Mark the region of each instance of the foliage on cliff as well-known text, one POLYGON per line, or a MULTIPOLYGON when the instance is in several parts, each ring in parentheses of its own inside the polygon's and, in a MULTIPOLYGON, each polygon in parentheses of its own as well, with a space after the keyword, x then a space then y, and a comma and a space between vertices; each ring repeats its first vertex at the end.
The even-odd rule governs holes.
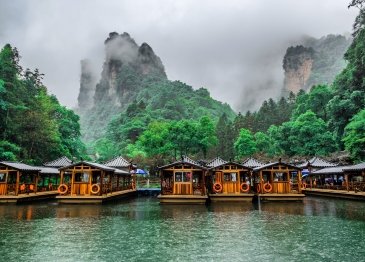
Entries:
POLYGON ((74 112, 60 105, 55 96, 49 95, 46 88, 42 83, 42 79, 43 75, 37 70, 32 71, 28 69, 23 70, 19 63, 20 57, 17 49, 6 44, 0 53, 0 160, 20 160, 40 165, 43 161, 52 160, 63 155, 70 157, 82 157, 85 153, 85 148, 80 139, 80 127, 78 122, 79 118, 74 112))
POLYGON ((84 97, 81 92, 79 96, 80 105, 78 110, 81 116, 83 131, 83 137, 91 146, 97 157, 104 159, 115 154, 126 153, 128 145, 135 142, 148 127, 151 123, 156 122, 188 120, 197 121, 206 116, 215 122, 223 113, 230 119, 234 118, 235 114, 228 104, 224 104, 211 98, 207 89, 201 88, 195 90, 190 86, 179 81, 168 81, 162 62, 149 45, 144 43, 140 46, 126 33, 121 34, 111 33, 105 43, 105 60, 100 80, 95 87, 88 86, 90 74, 82 72, 87 78, 81 79, 83 91, 94 90, 93 101, 89 100, 89 91, 84 97), (83 106, 91 103, 93 107, 89 108, 83 106))
POLYGON ((285 74, 284 93, 291 91, 296 92, 301 89, 308 90, 314 85, 323 84, 328 84, 332 83, 336 76, 338 74, 345 68, 346 63, 343 57, 352 40, 350 37, 346 37, 342 35, 328 35, 318 39, 306 36, 301 40, 299 45, 289 47, 287 50, 283 60, 283 67, 285 74))
POLYGON ((327 155, 338 150, 346 149, 355 161, 365 160, 365 135, 364 126, 365 94, 365 37, 364 1, 354 0, 352 3, 360 8, 360 13, 354 24, 354 39, 344 55, 347 65, 336 77, 332 85, 317 85, 312 87, 308 93, 301 91, 295 97, 292 93, 289 97, 289 106, 284 117, 281 111, 275 111, 277 104, 273 100, 265 101, 259 110, 253 113, 249 112, 242 118, 243 127, 255 133, 251 138, 256 144, 256 152, 272 156, 276 156, 284 154, 289 156, 320 155, 327 155))

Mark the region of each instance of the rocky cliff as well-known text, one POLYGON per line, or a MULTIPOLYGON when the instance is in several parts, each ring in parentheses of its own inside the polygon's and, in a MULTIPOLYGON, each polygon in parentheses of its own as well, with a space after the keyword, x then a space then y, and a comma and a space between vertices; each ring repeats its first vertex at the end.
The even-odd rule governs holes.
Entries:
POLYGON ((217 118, 224 113, 232 118, 235 114, 229 105, 222 103, 211 98, 209 92, 203 88, 195 90, 190 86, 178 81, 169 81, 160 58, 156 55, 151 47, 146 43, 138 45, 132 37, 127 33, 120 34, 112 32, 105 41, 105 58, 100 79, 97 83, 87 60, 81 62, 81 76, 78 109, 82 131, 84 141, 91 143, 101 138, 105 137, 108 125, 112 119, 116 119, 126 112, 128 120, 120 121, 123 126, 133 123, 130 130, 120 138, 121 140, 136 137, 146 128, 150 121, 157 120, 179 120, 184 118, 197 119, 204 115, 209 115, 217 118), (137 120, 133 111, 143 105, 143 111, 138 114, 143 116, 137 120), (133 133, 133 136, 128 135, 133 133))
POLYGON ((283 67, 285 76, 284 83, 284 92, 292 91, 296 93, 301 89, 307 90, 312 86, 318 84, 332 83, 335 77, 346 65, 343 58, 344 54, 351 42, 351 38, 347 38, 341 35, 329 35, 318 39, 311 37, 305 37, 299 41, 300 45, 289 47, 287 50, 283 60, 283 67))

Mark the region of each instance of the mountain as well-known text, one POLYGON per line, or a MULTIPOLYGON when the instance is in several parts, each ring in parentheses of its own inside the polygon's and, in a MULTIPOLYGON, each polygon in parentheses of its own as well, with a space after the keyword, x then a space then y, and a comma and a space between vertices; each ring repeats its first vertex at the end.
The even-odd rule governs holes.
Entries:
POLYGON ((328 35, 318 39, 311 37, 304 37, 297 46, 290 46, 287 50, 283 60, 283 68, 285 73, 284 84, 284 91, 297 93, 300 89, 307 90, 312 86, 318 84, 323 84, 332 83, 336 75, 340 73, 342 69, 347 65, 343 57, 352 40, 351 38, 340 35, 328 35))
POLYGON ((114 128, 117 122, 123 128, 138 122, 138 128, 131 128, 137 131, 125 135, 119 139, 133 140, 144 130, 151 121, 160 120, 198 119, 205 115, 217 119, 224 113, 231 119, 236 115, 228 104, 224 104, 211 98, 209 92, 204 88, 195 90, 190 86, 179 81, 172 81, 168 80, 162 61, 154 52, 152 48, 146 43, 138 45, 128 33, 119 34, 113 31, 105 41, 105 59, 100 79, 96 80, 95 74, 90 61, 86 59, 81 62, 81 69, 80 90, 78 98, 78 112, 81 118, 82 133, 84 141, 91 143, 105 137, 109 123, 113 122, 114 128))

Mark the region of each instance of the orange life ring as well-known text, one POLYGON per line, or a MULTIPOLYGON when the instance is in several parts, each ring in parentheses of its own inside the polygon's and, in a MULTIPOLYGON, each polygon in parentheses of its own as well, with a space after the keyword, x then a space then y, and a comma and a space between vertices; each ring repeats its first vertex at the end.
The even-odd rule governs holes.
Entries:
POLYGON ((250 187, 248 183, 244 182, 240 185, 240 187, 241 191, 246 193, 247 192, 249 191, 250 187))
POLYGON ((65 184, 61 184, 58 188, 58 192, 61 194, 66 194, 68 190, 68 186, 65 184))
POLYGON ((266 183, 265 183, 263 187, 264 191, 264 192, 269 193, 272 191, 272 185, 268 182, 266 183))
POLYGON ((222 183, 215 183, 213 186, 213 191, 216 193, 220 193, 221 192, 223 188, 221 184, 222 183))
POLYGON ((26 187, 25 184, 23 184, 20 186, 20 190, 23 191, 24 191, 26 187))
POLYGON ((259 184, 258 183, 256 189, 258 194, 259 193, 261 192, 261 185, 259 184))
POLYGON ((93 184, 90 189, 90 192, 93 194, 98 194, 100 192, 100 188, 99 184, 93 184), (96 190, 93 189, 96 187, 96 190))
POLYGON ((306 183, 302 183, 301 187, 302 191, 304 189, 306 189, 307 185, 306 183))

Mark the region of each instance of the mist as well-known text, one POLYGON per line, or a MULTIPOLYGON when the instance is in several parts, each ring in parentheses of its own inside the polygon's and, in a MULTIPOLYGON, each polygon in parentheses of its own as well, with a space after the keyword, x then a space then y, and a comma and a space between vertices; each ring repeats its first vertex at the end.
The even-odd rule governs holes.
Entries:
POLYGON ((169 79, 182 81, 196 88, 206 87, 215 99, 229 103, 236 111, 255 110, 266 98, 279 96, 283 83, 282 59, 288 46, 294 43, 303 35, 309 35, 317 38, 329 34, 342 34, 351 32, 353 22, 357 14, 357 9, 346 9, 350 0, 308 0, 304 1, 286 0, 264 1, 265 0, 199 1, 190 0, 184 1, 163 0, 155 1, 85 0, 81 1, 67 0, 60 1, 52 0, 16 0, 8 1, 0 0, 0 45, 10 44, 18 48, 22 57, 21 62, 24 68, 38 69, 45 74, 44 83, 52 94, 56 95, 62 104, 72 108, 77 106, 77 100, 80 84, 80 60, 87 58, 96 66, 99 79, 104 58, 104 41, 112 31, 120 33, 128 32, 138 45, 144 42, 148 43, 163 62, 169 79))

